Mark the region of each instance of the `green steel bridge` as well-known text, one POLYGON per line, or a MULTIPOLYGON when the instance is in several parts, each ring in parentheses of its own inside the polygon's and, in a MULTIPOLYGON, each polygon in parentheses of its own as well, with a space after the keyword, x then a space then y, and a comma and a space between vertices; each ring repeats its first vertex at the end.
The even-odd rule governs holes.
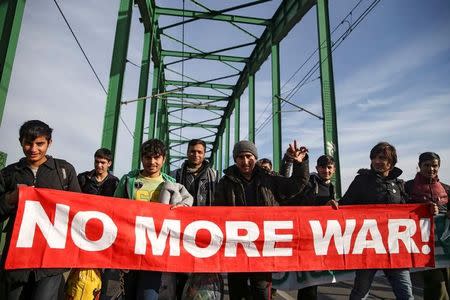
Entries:
MULTIPOLYGON (((318 46, 322 102, 322 116, 318 116, 323 122, 323 134, 324 152, 335 157, 337 169, 335 180, 339 197, 341 193, 339 165, 339 158, 331 42, 327 0, 283 0, 270 18, 248 15, 248 11, 257 11, 256 7, 263 5, 270 0, 250 0, 235 6, 227 6, 226 1, 220 1, 221 9, 211 9, 196 0, 190 0, 199 10, 185 9, 183 0, 183 8, 164 7, 168 2, 149 0, 120 0, 103 125, 102 146, 114 151, 116 147, 118 127, 122 105, 133 102, 137 104, 134 133, 132 163, 133 169, 139 166, 141 141, 151 138, 158 138, 166 142, 170 149, 165 168, 183 159, 185 154, 175 148, 186 144, 192 137, 180 133, 191 128, 196 130, 196 138, 202 138, 207 144, 209 160, 220 170, 229 165, 230 144, 240 140, 241 102, 248 101, 248 139, 255 142, 255 76, 264 62, 271 57, 272 99, 273 166, 276 171, 280 166, 282 151, 281 103, 286 100, 281 97, 280 76, 280 56, 279 45, 296 24, 312 9, 316 10, 317 18, 318 46), (184 37, 184 25, 198 20, 205 20, 225 26, 233 26, 247 35, 248 41, 238 44, 232 40, 228 41, 229 45, 206 51, 192 45, 184 37), (133 9, 133 4, 137 6, 140 14, 139 18, 144 29, 142 56, 138 93, 138 98, 125 101, 122 97, 122 93, 133 9), (189 61, 200 61, 214 68, 218 62, 227 67, 230 73, 199 80, 193 78, 205 77, 209 74, 196 75, 196 69, 183 66, 189 61), (169 28, 182 28, 182 38, 169 35, 169 28), (249 49, 250 56, 230 55, 229 53, 241 49, 249 49), (162 48, 162 44, 181 44, 182 51, 162 48), (234 141, 230 141, 231 122, 234 122, 234 141), (189 121, 176 116, 181 113, 192 116, 189 121), (249 26, 256 27, 259 35, 245 28, 249 26), (162 27, 165 19, 176 21, 162 27), (181 66, 181 72, 174 71, 171 66, 181 66), (243 99, 242 94, 248 88, 248 99, 243 99), (181 76, 181 80, 174 80, 173 72, 181 76), (244 9, 247 15, 239 14, 244 9), (151 80, 151 91, 147 88, 151 80)), ((4 0, 0 5, 0 123, 6 102, 8 87, 26 0, 4 0)))

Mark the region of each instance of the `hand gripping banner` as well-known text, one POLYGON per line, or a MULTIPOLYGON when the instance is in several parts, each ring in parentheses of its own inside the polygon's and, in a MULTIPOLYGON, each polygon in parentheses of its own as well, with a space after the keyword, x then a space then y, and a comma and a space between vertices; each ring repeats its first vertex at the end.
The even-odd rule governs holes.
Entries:
POLYGON ((335 210, 330 207, 185 207, 172 209, 167 205, 29 187, 20 187, 18 209, 5 267, 9 269, 24 268, 106 268, 155 270, 171 272, 263 272, 309 270, 342 270, 372 268, 405 268, 434 266, 433 222, 427 205, 383 205, 349 206, 335 210))

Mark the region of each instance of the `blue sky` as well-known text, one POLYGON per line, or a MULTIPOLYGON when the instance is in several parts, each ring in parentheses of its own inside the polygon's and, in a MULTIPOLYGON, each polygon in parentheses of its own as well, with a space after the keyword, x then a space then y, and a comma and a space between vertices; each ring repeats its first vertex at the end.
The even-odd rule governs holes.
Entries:
MULTIPOLYGON (((419 1, 398 0, 394 1, 381 1, 375 8, 333 53, 342 182, 344 191, 360 168, 369 166, 368 152, 378 141, 388 141, 397 147, 399 159, 398 165, 404 172, 402 178, 409 179, 415 175, 418 155, 425 151, 435 151, 442 157, 440 176, 443 182, 450 182, 450 2, 445 0, 419 1)), ((1 140, 0 150, 8 153, 8 164, 16 161, 22 154, 17 140, 19 127, 24 121, 37 118, 46 121, 55 129, 51 154, 69 160, 79 172, 92 168, 92 153, 100 146, 104 109, 106 97, 89 68, 52 1, 27 1, 0 134, 1 140)), ((61 7, 99 75, 102 82, 107 88, 118 6, 118 1, 99 0, 95 1, 59 1, 61 7)), ((280 44, 282 96, 289 96, 288 91, 298 83, 317 60, 317 55, 288 83, 289 78, 317 47, 316 11, 314 7, 280 44)), ((298 139, 310 149, 312 171, 316 157, 323 153, 322 130, 321 121, 286 104, 282 109, 283 149, 294 138, 298 139)), ((205 51, 217 49, 249 41, 249 36, 233 27, 215 22, 197 21, 185 26, 185 41, 205 51)), ((256 74, 257 128, 272 113, 265 109, 271 98, 270 58, 256 74)), ((291 97, 291 101, 317 114, 321 115, 320 80, 312 80, 291 97)), ((116 153, 115 172, 119 177, 131 167, 132 137, 121 121, 116 153)), ((233 73, 232 69, 219 63, 214 65, 191 61, 184 64, 185 74, 199 80, 233 73)), ((129 61, 139 64, 141 59, 143 27, 138 20, 138 10, 135 6, 128 53, 129 61)), ((358 1, 329 1, 331 28, 335 28, 358 1)), ((128 63, 123 94, 124 100, 137 98, 139 69, 128 63)), ((271 123, 257 132, 256 141, 261 156, 272 157, 271 123)), ((280 1, 273 1, 256 8, 247 9, 235 14, 271 17, 280 1)), ((248 109, 246 90, 241 98, 241 138, 247 137, 248 109)), ((136 104, 122 106, 122 119, 133 132, 136 104)), ((204 1, 207 6, 214 9, 237 5, 243 1, 218 2, 204 1)), ((185 130, 180 133, 188 138, 206 134, 197 130, 185 130)), ((162 46, 167 49, 181 50, 180 45, 166 40, 162 46)), ((191 111, 185 111, 181 117, 185 120, 196 121, 196 115, 191 111)), ((181 6, 182 0, 157 2, 162 6, 181 6)), ((248 56, 252 49, 244 48, 227 54, 248 56)), ((182 40, 181 27, 167 31, 171 35, 182 40)), ((259 36, 263 29, 244 24, 246 29, 259 36)), ((346 29, 343 24, 332 38, 337 38, 346 29)), ((163 24, 169 24, 175 20, 166 17, 159 20, 163 24)), ((201 10, 193 4, 186 1, 186 8, 201 10)), ((166 73, 167 77, 180 80, 178 75, 166 73)), ((367 7, 372 1, 362 1, 361 7, 367 7)), ((176 70, 181 71, 181 66, 172 66, 176 70)), ((176 151, 185 152, 185 148, 181 147, 176 151)), ((318 71, 310 79, 319 77, 318 71)), ((354 20, 361 10, 352 15, 354 20)), ((231 130, 231 141, 235 140, 231 130)), ((200 92, 194 89, 186 92, 200 92)))

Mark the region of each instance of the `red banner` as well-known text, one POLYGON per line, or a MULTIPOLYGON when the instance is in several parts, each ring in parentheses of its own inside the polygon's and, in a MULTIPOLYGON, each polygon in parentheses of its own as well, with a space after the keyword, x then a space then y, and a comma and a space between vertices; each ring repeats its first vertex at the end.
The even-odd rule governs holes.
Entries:
POLYGON ((5 268, 57 268, 61 267, 84 268, 96 267, 106 268, 156 270, 172 272, 244 272, 314 270, 334 270, 366 268, 402 268, 434 266, 433 220, 426 205, 384 205, 348 206, 335 210, 330 207, 184 207, 171 210, 167 205, 29 187, 21 187, 17 214, 5 268))

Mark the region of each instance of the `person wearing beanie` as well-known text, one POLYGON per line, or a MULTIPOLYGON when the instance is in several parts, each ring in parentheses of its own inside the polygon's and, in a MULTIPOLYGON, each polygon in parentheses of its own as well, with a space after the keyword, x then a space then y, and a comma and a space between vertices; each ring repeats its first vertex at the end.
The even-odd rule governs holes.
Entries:
MULTIPOLYGON (((440 166, 441 160, 438 154, 433 152, 425 152, 420 154, 418 164, 419 170, 414 179, 410 180, 405 183, 405 188, 408 198, 408 203, 432 203, 435 213, 446 214, 450 192, 450 187, 444 183, 440 182, 438 174, 440 166)), ((450 268, 439 268, 437 269, 430 269, 422 272, 424 283, 424 300, 439 299, 449 299, 450 295, 450 268)))
MULTIPOLYGON (((224 175, 217 184, 214 198, 213 205, 218 206, 278 206, 279 202, 290 198, 301 191, 306 185, 309 179, 308 150, 304 147, 298 147, 296 140, 290 145, 285 154, 293 160, 293 167, 292 176, 288 178, 271 174, 257 164, 258 153, 255 145, 249 141, 240 141, 234 145, 233 152, 233 156, 235 164, 224 170, 224 175)), ((269 272, 262 272, 260 273, 228 273, 228 281, 229 295, 231 300, 238 299, 271 299, 272 274, 269 272), (247 283, 248 279, 250 282, 250 291, 247 283)))

